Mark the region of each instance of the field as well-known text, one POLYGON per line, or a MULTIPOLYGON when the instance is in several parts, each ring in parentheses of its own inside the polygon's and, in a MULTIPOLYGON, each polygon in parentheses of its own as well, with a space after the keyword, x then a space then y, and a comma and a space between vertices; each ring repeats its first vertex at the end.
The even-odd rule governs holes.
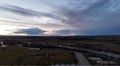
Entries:
POLYGON ((30 49, 22 47, 15 46, 11 46, 11 47, 4 48, 0 48, 0 65, 20 65, 18 64, 23 65, 44 65, 59 64, 73 64, 75 63, 74 59, 75 60, 74 54, 71 52, 63 50, 57 49, 53 50, 55 49, 42 49, 40 50, 30 49))
MULTIPOLYGON (((77 64, 78 60, 76 60, 76 58, 74 54, 75 52, 69 50, 54 48, 50 46, 59 45, 75 47, 80 48, 89 49, 93 49, 93 50, 111 52, 111 53, 120 54, 120 36, 0 36, 0 42, 2 42, 9 47, 4 48, 0 47, 0 65, 47 65, 64 64, 77 64), (37 48, 41 48, 40 50, 34 49, 30 49, 30 47, 35 48, 37 45, 37 48), (25 47, 20 47, 19 45, 23 46, 25 47), (30 42, 30 46, 29 44, 30 42), (43 46, 45 47, 42 47, 43 46)), ((97 56, 103 58, 107 56, 101 55, 103 56, 94 54, 92 55, 89 53, 87 53, 86 57, 91 56, 97 56)), ((104 60, 111 60, 111 59, 119 64, 119 59, 115 60, 114 58, 108 57, 104 60)), ((2 45, 1 43, 0 45, 2 45)), ((82 53, 81 51, 80 53, 82 53)))

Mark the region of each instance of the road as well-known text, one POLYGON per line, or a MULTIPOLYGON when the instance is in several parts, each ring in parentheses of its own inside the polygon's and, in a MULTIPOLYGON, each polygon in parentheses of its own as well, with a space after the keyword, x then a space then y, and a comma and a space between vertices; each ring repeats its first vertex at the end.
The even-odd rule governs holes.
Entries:
POLYGON ((103 50, 103 51, 94 50, 89 48, 90 49, 84 48, 79 48, 67 46, 60 45, 56 45, 56 47, 69 49, 72 50, 74 50, 79 51, 77 50, 82 51, 95 54, 100 55, 106 56, 118 59, 120 59, 120 54, 117 54, 112 52, 108 52, 103 50))
POLYGON ((82 53, 75 52, 75 55, 78 61, 78 66, 91 66, 87 59, 84 57, 82 53))

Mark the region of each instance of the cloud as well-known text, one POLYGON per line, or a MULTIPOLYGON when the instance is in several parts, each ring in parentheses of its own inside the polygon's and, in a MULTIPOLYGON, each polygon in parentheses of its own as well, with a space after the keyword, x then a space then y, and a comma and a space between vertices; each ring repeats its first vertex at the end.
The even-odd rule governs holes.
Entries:
POLYGON ((55 15, 57 14, 50 12, 52 13, 46 13, 33 10, 24 8, 22 7, 17 6, 13 5, 5 4, 4 5, 0 5, 0 11, 3 16, 0 16, 0 21, 1 21, 0 23, 3 23, 5 26, 5 24, 9 25, 13 26, 11 25, 22 27, 30 27, 28 28, 34 27, 38 27, 44 30, 48 31, 62 29, 64 28, 64 24, 60 21, 63 20, 61 16, 60 18, 59 15, 55 15), (11 16, 8 16, 9 15, 11 16))
MULTIPOLYGON (((76 35, 85 34, 120 34, 120 32, 118 28, 120 28, 120 24, 119 20, 120 22, 119 16, 120 18, 120 0, 92 0, 88 1, 88 0, 86 1, 90 2, 90 4, 86 4, 86 6, 85 3, 83 7, 85 6, 86 8, 82 9, 79 7, 84 4, 79 3, 75 3, 77 2, 80 2, 84 0, 77 0, 75 1, 76 2, 70 1, 74 4, 70 6, 69 7, 69 8, 65 6, 64 7, 62 6, 61 8, 61 6, 56 10, 56 14, 57 13, 62 17, 64 18, 63 22, 69 25, 74 28, 76 29, 73 32, 71 29, 70 33, 74 33, 75 31, 76 35)), ((62 32, 61 30, 61 35, 62 33, 64 34, 63 30, 62 32)), ((67 32, 66 30, 65 32, 67 32)))
POLYGON ((72 30, 58 30, 60 31, 56 31, 56 35, 70 35, 74 33, 74 31, 72 30))
MULTIPOLYGON (((0 11, 6 11, 10 13, 14 13, 14 14, 22 16, 22 18, 17 17, 17 19, 12 18, 12 22, 15 22, 24 25, 25 27, 27 23, 27 25, 33 25, 31 26, 42 28, 40 29, 35 28, 25 29, 21 29, 20 32, 18 31, 14 33, 20 34, 18 33, 25 33, 30 35, 43 34, 45 33, 39 33, 39 31, 44 30, 49 31, 53 34, 51 35, 83 35, 83 34, 87 35, 91 35, 108 34, 120 34, 120 32, 118 28, 120 28, 120 18, 119 20, 120 14, 120 0, 66 0, 64 1, 69 3, 68 4, 56 5, 46 5, 53 9, 54 10, 49 13, 46 13, 33 10, 24 8, 22 7, 11 5, 6 5, 0 6, 0 11), (21 18, 23 20, 18 20, 21 18), (36 33, 31 33, 31 32, 35 32, 36 33), (37 31, 32 31, 35 30, 37 31)), ((8 23, 10 21, 9 19, 8 23)), ((57 2, 56 0, 55 2, 57 2)))
POLYGON ((44 35, 44 34, 46 31, 36 28, 31 28, 27 29, 20 29, 14 32, 16 34, 21 34, 34 35, 44 35))
POLYGON ((2 11, 6 11, 19 15, 24 16, 35 17, 33 16, 40 17, 49 17, 54 19, 58 19, 59 21, 60 17, 59 17, 54 14, 50 13, 46 13, 37 11, 30 9, 25 8, 13 5, 5 4, 1 6, 0 7, 1 12, 2 11))

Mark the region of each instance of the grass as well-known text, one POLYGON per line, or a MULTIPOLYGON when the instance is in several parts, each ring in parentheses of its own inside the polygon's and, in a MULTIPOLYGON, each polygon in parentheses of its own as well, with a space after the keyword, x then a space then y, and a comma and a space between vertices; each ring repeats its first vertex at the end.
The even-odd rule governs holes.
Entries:
POLYGON ((57 49, 46 49, 36 50, 32 50, 27 48, 15 46, 9 46, 11 47, 4 48, 0 48, 0 65, 12 65, 10 64, 15 65, 24 65, 22 64, 31 65, 37 65, 35 64, 40 65, 44 65, 59 64, 75 64, 75 63, 74 59, 75 61, 74 55, 73 53, 65 50, 57 49), (38 54, 41 56, 34 56, 31 54, 38 54))

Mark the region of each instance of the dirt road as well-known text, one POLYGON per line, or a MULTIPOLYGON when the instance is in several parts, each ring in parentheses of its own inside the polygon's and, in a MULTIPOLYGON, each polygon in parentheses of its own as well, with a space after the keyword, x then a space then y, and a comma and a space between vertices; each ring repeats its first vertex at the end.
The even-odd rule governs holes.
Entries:
POLYGON ((91 66, 87 59, 84 57, 82 53, 75 52, 75 55, 78 61, 78 66, 91 66))

